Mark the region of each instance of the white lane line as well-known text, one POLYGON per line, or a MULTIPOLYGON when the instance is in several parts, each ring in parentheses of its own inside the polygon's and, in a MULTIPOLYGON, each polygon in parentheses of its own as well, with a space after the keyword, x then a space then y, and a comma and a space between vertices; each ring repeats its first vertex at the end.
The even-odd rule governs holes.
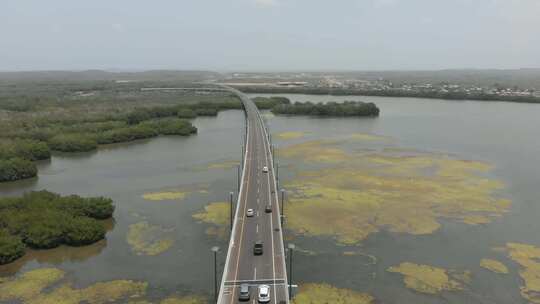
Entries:
POLYGON ((254 271, 254 280, 258 279, 257 278, 257 270, 255 266, 254 271))
POLYGON ((260 232, 259 231, 259 226, 257 223, 256 228, 256 233, 260 232))

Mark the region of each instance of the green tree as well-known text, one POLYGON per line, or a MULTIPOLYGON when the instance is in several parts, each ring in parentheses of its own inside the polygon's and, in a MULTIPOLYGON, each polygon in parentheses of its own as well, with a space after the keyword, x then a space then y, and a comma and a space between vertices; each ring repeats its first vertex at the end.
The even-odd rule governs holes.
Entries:
POLYGON ((92 136, 88 134, 74 133, 76 134, 63 134, 54 136, 49 142, 49 146, 50 146, 52 150, 64 152, 85 152, 97 149, 98 144, 95 136, 92 136))
POLYGON ((37 174, 37 169, 36 165, 32 162, 21 158, 11 158, 9 159, 0 159, 0 182, 13 181, 28 178, 35 177, 37 174))
POLYGON ((9 263, 24 255, 25 247, 20 237, 9 234, 6 229, 0 229, 0 265, 9 263))

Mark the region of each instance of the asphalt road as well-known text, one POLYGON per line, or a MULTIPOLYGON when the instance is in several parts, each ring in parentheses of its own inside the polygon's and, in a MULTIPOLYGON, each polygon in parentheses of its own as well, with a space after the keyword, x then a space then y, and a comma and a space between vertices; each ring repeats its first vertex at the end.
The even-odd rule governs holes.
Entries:
POLYGON ((258 285, 265 284, 270 286, 271 303, 277 304, 288 303, 288 294, 282 231, 281 230, 279 204, 270 145, 264 125, 257 108, 250 98, 238 91, 231 89, 241 98, 246 110, 248 126, 244 167, 242 176, 240 194, 237 204, 233 228, 218 299, 219 304, 238 303, 240 283, 250 283, 251 299, 248 303, 257 303, 258 285), (253 247, 256 241, 263 241, 263 255, 255 256, 253 252, 253 247), (254 217, 247 217, 245 213, 250 208, 254 210, 254 217), (272 212, 267 214, 264 207, 271 204, 272 212), (263 166, 268 166, 269 173, 263 173, 263 166))

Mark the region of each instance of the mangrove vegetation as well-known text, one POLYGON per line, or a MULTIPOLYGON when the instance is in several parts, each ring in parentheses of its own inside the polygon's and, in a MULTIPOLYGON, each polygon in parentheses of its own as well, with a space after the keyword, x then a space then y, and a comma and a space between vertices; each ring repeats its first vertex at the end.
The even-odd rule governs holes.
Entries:
POLYGON ((341 116, 356 116, 360 117, 365 116, 378 116, 380 111, 378 107, 373 103, 347 101, 343 103, 330 102, 326 103, 298 102, 291 104, 280 104, 275 106, 271 109, 272 113, 277 114, 297 115, 328 116, 334 117, 341 116))
POLYGON ((0 264, 8 263, 22 256, 26 247, 38 249, 54 248, 62 244, 73 246, 88 245, 104 238, 106 230, 104 225, 100 220, 107 219, 112 216, 114 209, 113 200, 102 197, 96 197, 84 198, 77 195, 62 196, 48 191, 37 191, 28 193, 20 197, 0 198, 0 264))
POLYGON ((197 128, 188 120, 200 116, 216 116, 219 111, 229 109, 241 109, 242 105, 239 100, 225 100, 216 102, 201 102, 189 104, 173 105, 165 105, 149 107, 137 107, 126 113, 102 113, 102 115, 64 118, 58 117, 28 117, 14 124, 6 125, 0 137, 0 182, 13 181, 37 176, 37 168, 34 161, 47 159, 51 158, 51 151, 66 152, 87 152, 97 149, 99 145, 126 142, 154 137, 161 135, 172 135, 187 136, 197 133, 197 128))

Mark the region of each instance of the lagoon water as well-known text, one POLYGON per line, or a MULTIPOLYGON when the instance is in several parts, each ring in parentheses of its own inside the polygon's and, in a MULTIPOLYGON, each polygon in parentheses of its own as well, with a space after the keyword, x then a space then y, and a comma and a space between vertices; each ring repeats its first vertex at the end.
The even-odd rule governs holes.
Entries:
MULTIPOLYGON (((329 118, 281 117, 265 114, 276 145, 280 148, 308 141, 332 139, 356 133, 377 135, 392 139, 382 144, 358 142, 347 147, 354 151, 383 148, 440 153, 459 159, 485 162, 495 166, 488 176, 505 184, 499 195, 512 201, 510 211, 488 224, 474 226, 441 218, 442 228, 431 234, 415 235, 380 230, 357 245, 340 245, 331 237, 302 236, 286 230, 286 241, 295 243, 300 249, 295 255, 294 283, 326 283, 339 287, 369 293, 382 303, 527 303, 518 290, 524 284, 518 274, 519 266, 504 254, 494 253, 493 248, 503 246, 510 241, 540 246, 540 113, 540 105, 493 102, 433 100, 429 99, 340 96, 283 95, 294 101, 311 101, 316 102, 354 100, 373 101, 382 109, 380 118, 329 118), (399 274, 386 272, 387 268, 404 262, 411 262, 451 269, 472 271, 471 280, 461 291, 449 291, 434 295, 423 294, 407 288, 399 274), (499 275, 479 267, 479 260, 485 257, 495 257, 509 267, 510 274, 499 275), (290 131, 304 132, 304 137, 293 139, 279 139, 277 134, 290 131), (359 253, 354 255, 343 255, 347 251, 359 253)), ((223 262, 227 243, 224 238, 206 233, 210 225, 197 222, 192 215, 203 210, 208 203, 227 200, 229 191, 234 191, 236 186, 236 167, 227 164, 240 160, 243 114, 239 111, 224 111, 215 118, 197 118, 194 122, 200 134, 190 137, 164 137, 133 143, 102 147, 94 153, 77 155, 55 155, 51 161, 39 164, 39 177, 33 180, 0 185, 0 196, 20 195, 26 191, 46 189, 57 193, 112 197, 117 207, 106 240, 83 248, 64 247, 43 251, 29 251, 25 257, 9 265, 0 266, 0 276, 8 277, 41 267, 55 267, 65 270, 75 287, 83 287, 99 281, 126 279, 149 282, 148 297, 154 300, 172 294, 196 294, 211 297, 213 278, 211 246, 221 246, 220 266, 223 262), (160 226, 174 242, 168 250, 155 256, 137 255, 126 240, 129 226, 140 221, 160 226), (143 198, 145 192, 180 191, 188 194, 184 199, 150 201, 143 198)), ((279 159, 282 184, 293 180, 300 165, 289 159, 279 159)))

